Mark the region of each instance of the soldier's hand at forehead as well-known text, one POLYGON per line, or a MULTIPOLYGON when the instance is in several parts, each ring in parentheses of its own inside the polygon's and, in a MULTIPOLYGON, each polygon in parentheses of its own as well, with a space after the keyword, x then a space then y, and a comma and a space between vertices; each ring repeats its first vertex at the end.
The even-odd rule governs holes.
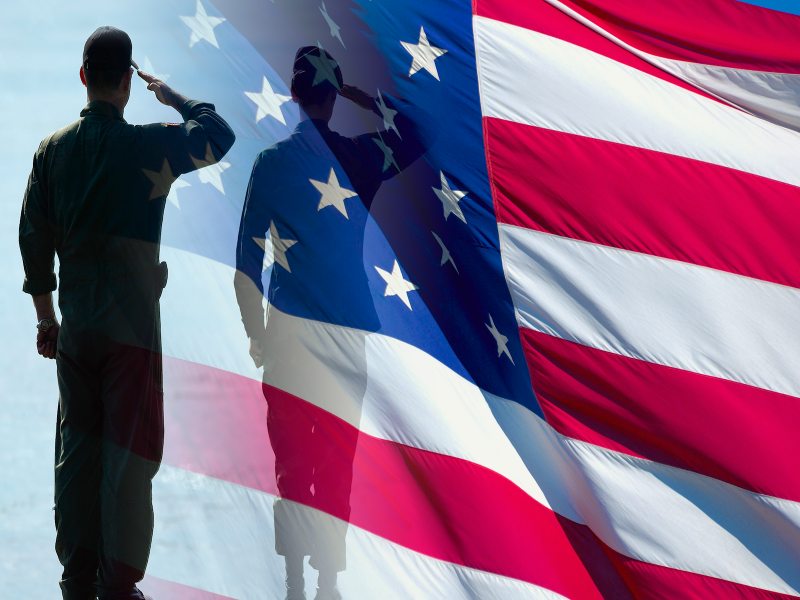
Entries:
POLYGON ((344 84, 338 92, 341 96, 353 102, 360 107, 367 110, 372 110, 376 99, 355 86, 344 84))
POLYGON ((179 110, 182 105, 188 100, 185 97, 175 91, 162 81, 140 70, 137 72, 140 78, 144 80, 147 84, 147 89, 153 92, 161 103, 179 110))
POLYGON ((147 89, 155 93, 156 97, 162 104, 169 105, 167 99, 169 96, 170 88, 162 81, 140 70, 138 72, 139 77, 147 83, 147 89))

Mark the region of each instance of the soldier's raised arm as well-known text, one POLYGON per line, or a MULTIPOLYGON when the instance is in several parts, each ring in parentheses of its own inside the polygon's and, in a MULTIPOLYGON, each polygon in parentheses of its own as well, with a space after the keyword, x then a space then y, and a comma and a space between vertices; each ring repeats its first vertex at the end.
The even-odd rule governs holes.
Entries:
MULTIPOLYGON (((140 127, 144 134, 162 137, 163 143, 155 146, 158 150, 160 156, 154 156, 153 160, 160 163, 162 159, 166 159, 173 178, 185 173, 214 164, 220 160, 230 149, 235 141, 235 135, 229 124, 217 113, 213 104, 190 99, 176 91, 162 81, 142 71, 138 71, 138 75, 148 84, 148 88, 162 104, 173 108, 180 113, 184 123, 169 124, 165 123, 157 123, 140 127)), ((163 169, 163 164, 153 165, 156 169, 163 169)))
POLYGON ((384 127, 375 132, 358 136, 359 146, 363 153, 363 164, 368 165, 375 170, 375 179, 386 180, 403 171, 427 151, 432 146, 439 134, 440 125, 431 115, 421 108, 403 100, 378 91, 378 95, 374 97, 353 85, 343 84, 338 94, 364 109, 371 111, 384 120, 384 127))

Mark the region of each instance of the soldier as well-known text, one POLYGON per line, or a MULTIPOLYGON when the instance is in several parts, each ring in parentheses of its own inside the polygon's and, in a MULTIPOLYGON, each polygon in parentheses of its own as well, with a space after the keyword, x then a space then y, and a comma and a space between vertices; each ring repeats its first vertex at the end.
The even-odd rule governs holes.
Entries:
MULTIPOLYGON (((275 457, 275 471, 279 497, 274 504, 275 552, 285 558, 287 600, 304 600, 304 555, 319 573, 316 600, 340 600, 336 575, 346 569, 346 538, 354 457, 366 380, 358 376, 366 371, 365 337, 381 327, 373 304, 363 260, 364 235, 370 206, 382 183, 405 169, 426 151, 437 128, 425 112, 404 101, 383 95, 376 99, 360 89, 343 83, 340 66, 327 51, 313 45, 300 48, 295 57, 291 89, 293 101, 300 105, 301 120, 291 135, 261 152, 255 162, 243 210, 237 252, 236 293, 255 366, 264 368, 263 389, 268 405, 267 427, 275 457), (353 332, 349 347, 314 347, 311 354, 339 356, 350 377, 344 397, 331 386, 324 391, 326 410, 353 427, 327 427, 320 411, 281 392, 282 381, 301 370, 310 343, 285 315, 296 314, 299 307, 303 316, 347 326, 353 332), (392 118, 392 128, 352 137, 343 137, 328 127, 338 95, 383 118, 392 118), (269 287, 270 311, 267 326, 263 307, 262 267, 268 235, 271 239, 275 261, 269 287)), ((309 387, 326 387, 323 382, 309 382, 309 387)))
POLYGON ((80 119, 44 139, 36 152, 23 202, 19 238, 25 273, 23 291, 32 295, 38 319, 37 349, 43 357, 56 360, 60 394, 55 449, 55 497, 56 551, 64 570, 60 584, 64 600, 145 598, 135 585, 143 578, 149 554, 153 528, 151 481, 159 467, 163 446, 163 398, 159 309, 158 301, 167 278, 166 263, 159 263, 159 247, 165 202, 171 183, 181 174, 218 162, 232 146, 236 136, 211 104, 189 100, 149 74, 138 73, 160 102, 180 112, 182 124, 129 125, 122 116, 130 95, 133 68, 131 40, 126 33, 112 27, 100 27, 85 42, 80 78, 87 89, 88 105, 80 112, 80 119), (59 253, 59 306, 64 322, 57 323, 51 295, 56 288, 54 255, 59 253))

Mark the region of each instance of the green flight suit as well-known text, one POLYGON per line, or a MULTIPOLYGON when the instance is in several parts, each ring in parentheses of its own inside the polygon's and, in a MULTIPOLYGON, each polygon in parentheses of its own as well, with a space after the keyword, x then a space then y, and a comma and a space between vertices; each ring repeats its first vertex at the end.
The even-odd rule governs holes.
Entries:
POLYGON ((56 360, 60 393, 55 453, 55 491, 56 551, 65 570, 60 583, 64 599, 128 598, 143 575, 149 555, 153 524, 151 481, 159 467, 163 448, 163 397, 158 299, 164 284, 158 266, 162 219, 170 184, 180 175, 218 161, 231 147, 236 137, 211 104, 189 101, 182 108, 183 124, 129 125, 111 103, 92 101, 81 111, 79 120, 47 137, 36 152, 22 207, 19 240, 25 271, 23 291, 38 296, 55 290, 54 253, 59 253, 59 305, 62 317, 56 360))

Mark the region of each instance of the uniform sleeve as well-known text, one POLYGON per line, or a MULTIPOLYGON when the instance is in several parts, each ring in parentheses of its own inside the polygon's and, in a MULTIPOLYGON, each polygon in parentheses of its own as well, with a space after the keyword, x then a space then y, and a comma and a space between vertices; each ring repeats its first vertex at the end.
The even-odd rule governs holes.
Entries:
POLYGON ((226 121, 217 113, 213 104, 192 100, 188 100, 180 110, 184 122, 180 124, 156 124, 144 126, 142 129, 150 140, 151 156, 145 161, 151 163, 149 168, 157 171, 161 171, 163 160, 167 160, 172 175, 176 178, 181 175, 219 162, 235 143, 235 134, 226 121))
POLYGON ((269 226, 269 211, 264 195, 268 191, 267 172, 262 161, 262 156, 258 156, 255 162, 248 186, 241 219, 236 252, 236 272, 234 278, 234 285, 243 323, 248 337, 255 339, 262 339, 265 332, 265 317, 262 299, 264 295, 262 276, 267 230, 269 226))
POLYGON ((42 178, 41 149, 34 158, 33 166, 24 195, 19 228, 19 242, 25 274, 23 291, 34 296, 46 294, 55 290, 57 286, 54 268, 55 244, 55 233, 48 220, 48 207, 45 183, 42 178))
MULTIPOLYGON (((377 132, 358 136, 357 144, 367 156, 365 163, 371 165, 374 171, 374 179, 387 180, 404 170, 420 157, 432 146, 439 134, 440 126, 432 116, 422 109, 408 102, 384 94, 383 99, 387 108, 397 113, 393 117, 395 128, 381 129, 377 132)), ((383 118, 376 102, 372 112, 383 118)))

